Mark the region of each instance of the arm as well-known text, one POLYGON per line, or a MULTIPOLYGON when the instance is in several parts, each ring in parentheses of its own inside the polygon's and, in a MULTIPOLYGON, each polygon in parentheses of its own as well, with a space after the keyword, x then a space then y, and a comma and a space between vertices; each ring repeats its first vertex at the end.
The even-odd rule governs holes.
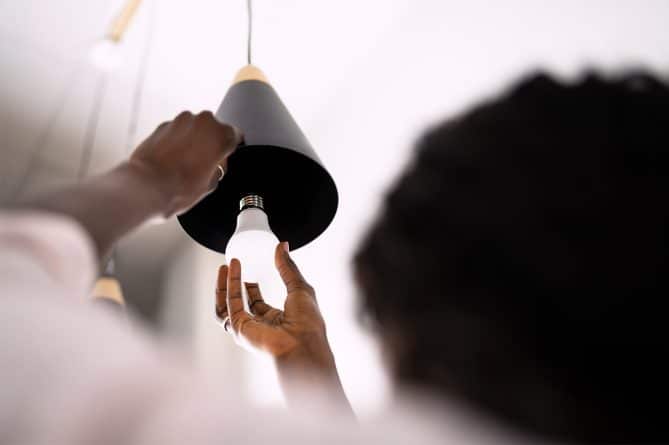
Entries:
POLYGON ((308 284, 289 255, 287 243, 281 243, 275 251, 275 263, 288 292, 283 311, 272 307, 264 302, 258 285, 254 283, 245 283, 248 292, 251 315, 244 310, 242 299, 241 278, 241 263, 236 259, 232 259, 229 266, 220 266, 218 279, 216 311, 225 328, 233 334, 236 340, 245 342, 258 349, 268 352, 274 359, 283 391, 289 404, 295 406, 323 400, 343 408, 345 413, 354 415, 342 387, 326 334, 326 328, 317 303, 314 289, 308 284))
POLYGON ((200 200, 215 187, 218 170, 217 166, 222 165, 241 140, 240 133, 233 127, 218 122, 209 111, 195 115, 184 111, 172 121, 163 123, 137 149, 128 160, 107 173, 90 179, 83 183, 66 188, 23 205, 70 216, 81 224, 90 235, 100 257, 104 257, 118 239, 147 220, 153 218, 165 218, 186 210, 200 200))

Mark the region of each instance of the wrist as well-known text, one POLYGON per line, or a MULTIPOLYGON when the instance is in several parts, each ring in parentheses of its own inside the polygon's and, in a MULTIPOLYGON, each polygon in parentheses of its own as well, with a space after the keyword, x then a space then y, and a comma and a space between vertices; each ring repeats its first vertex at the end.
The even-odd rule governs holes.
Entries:
POLYGON ((125 178, 129 182, 136 186, 135 189, 142 198, 153 216, 168 217, 172 212, 174 194, 168 180, 160 175, 155 169, 143 162, 135 159, 131 159, 119 165, 116 170, 120 172, 125 178))
POLYGON ((331 406, 338 409, 343 407, 345 411, 352 414, 351 408, 340 381, 334 358, 326 338, 313 338, 288 353, 275 358, 276 365, 280 383, 289 406, 300 407, 309 406, 315 403, 320 408, 331 406))
POLYGON ((290 351, 275 358, 276 366, 280 373, 293 374, 306 374, 319 375, 325 377, 332 375, 337 376, 336 364, 327 339, 324 335, 315 335, 315 334, 301 340, 298 346, 290 351))

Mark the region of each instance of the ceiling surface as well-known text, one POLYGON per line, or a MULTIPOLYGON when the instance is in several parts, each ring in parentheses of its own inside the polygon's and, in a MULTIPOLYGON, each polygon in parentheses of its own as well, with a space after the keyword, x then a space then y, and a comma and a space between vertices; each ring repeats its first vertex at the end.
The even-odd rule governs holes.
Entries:
MULTIPOLYGON (((613 71, 628 66, 645 66, 665 75, 669 66, 669 2, 662 0, 466 1, 421 0, 369 1, 255 0, 253 60, 264 70, 337 182, 341 204, 333 224, 321 238, 295 253, 296 260, 316 288, 344 381, 356 406, 363 407, 387 388, 374 344, 358 326, 355 315, 355 291, 350 279, 349 258, 388 186, 409 157, 411 145, 426 127, 494 94, 511 81, 533 69, 542 68, 569 78, 590 66, 613 71), (359 357, 370 357, 367 371, 360 374, 359 357)), ((0 91, 0 134, 2 151, 0 197, 5 204, 15 199, 18 188, 26 196, 76 178, 96 89, 102 80, 106 83, 91 156, 90 174, 110 168, 159 124, 184 110, 216 109, 235 73, 245 63, 246 7, 244 0, 144 0, 123 42, 121 67, 105 74, 90 65, 88 53, 122 3, 118 0, 0 0, 0 56, 2 60, 0 91), (133 134, 133 104, 141 104, 133 134)), ((120 273, 131 304, 148 320, 156 322, 173 258, 188 249, 198 249, 173 220, 165 224, 146 226, 122 242, 119 252, 120 273)))

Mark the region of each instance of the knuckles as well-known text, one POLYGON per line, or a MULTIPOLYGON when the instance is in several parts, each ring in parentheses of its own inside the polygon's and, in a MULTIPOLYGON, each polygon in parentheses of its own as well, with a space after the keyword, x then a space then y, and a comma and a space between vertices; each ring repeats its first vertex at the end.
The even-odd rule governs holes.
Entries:
POLYGON ((211 111, 205 110, 206 111, 202 111, 195 116, 195 121, 197 122, 208 123, 216 121, 215 117, 211 111))
POLYGON ((221 123, 217 121, 223 138, 227 143, 236 145, 241 142, 241 137, 239 131, 233 126, 225 123, 221 123))
POLYGON ((199 123, 208 127, 215 129, 225 142, 236 145, 241 139, 239 130, 238 130, 232 125, 219 121, 211 111, 205 110, 196 115, 195 118, 196 123, 199 123))
POLYGON ((187 121, 193 118, 193 114, 189 111, 182 111, 182 112, 178 114, 174 120, 175 122, 179 123, 187 121))
MULTIPOLYGON (((136 149, 131 158, 141 158, 162 172, 164 176, 168 176, 174 179, 170 187, 175 188, 173 195, 183 200, 183 206, 191 205, 193 200, 216 187, 218 174, 215 167, 221 164, 225 165, 225 157, 231 153, 241 139, 241 132, 231 125, 219 122, 211 111, 206 110, 195 114, 189 111, 180 112, 173 120, 161 123, 151 136, 136 149)), ((180 200, 178 206, 182 206, 180 200)))
MULTIPOLYGON (((239 130, 232 125, 218 121, 218 120, 212 112, 208 110, 204 110, 195 115, 189 111, 184 111, 178 114, 172 122, 178 125, 182 125, 190 122, 195 124, 195 128, 203 128, 210 132, 212 135, 215 134, 222 138, 224 142, 235 145, 241 141, 241 134, 239 130)), ((161 127, 166 124, 170 122, 162 123, 161 127)))

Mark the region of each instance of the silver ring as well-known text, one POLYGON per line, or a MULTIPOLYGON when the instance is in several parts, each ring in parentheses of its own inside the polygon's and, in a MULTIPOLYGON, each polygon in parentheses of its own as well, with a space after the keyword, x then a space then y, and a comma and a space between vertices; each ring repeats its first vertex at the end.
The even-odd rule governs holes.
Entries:
POLYGON ((225 172, 222 166, 221 165, 217 165, 220 174, 218 180, 219 181, 221 181, 223 179, 225 172))
POLYGON ((227 316, 222 320, 219 319, 222 326, 225 332, 230 333, 229 328, 230 330, 231 325, 231 321, 229 316, 227 316))

